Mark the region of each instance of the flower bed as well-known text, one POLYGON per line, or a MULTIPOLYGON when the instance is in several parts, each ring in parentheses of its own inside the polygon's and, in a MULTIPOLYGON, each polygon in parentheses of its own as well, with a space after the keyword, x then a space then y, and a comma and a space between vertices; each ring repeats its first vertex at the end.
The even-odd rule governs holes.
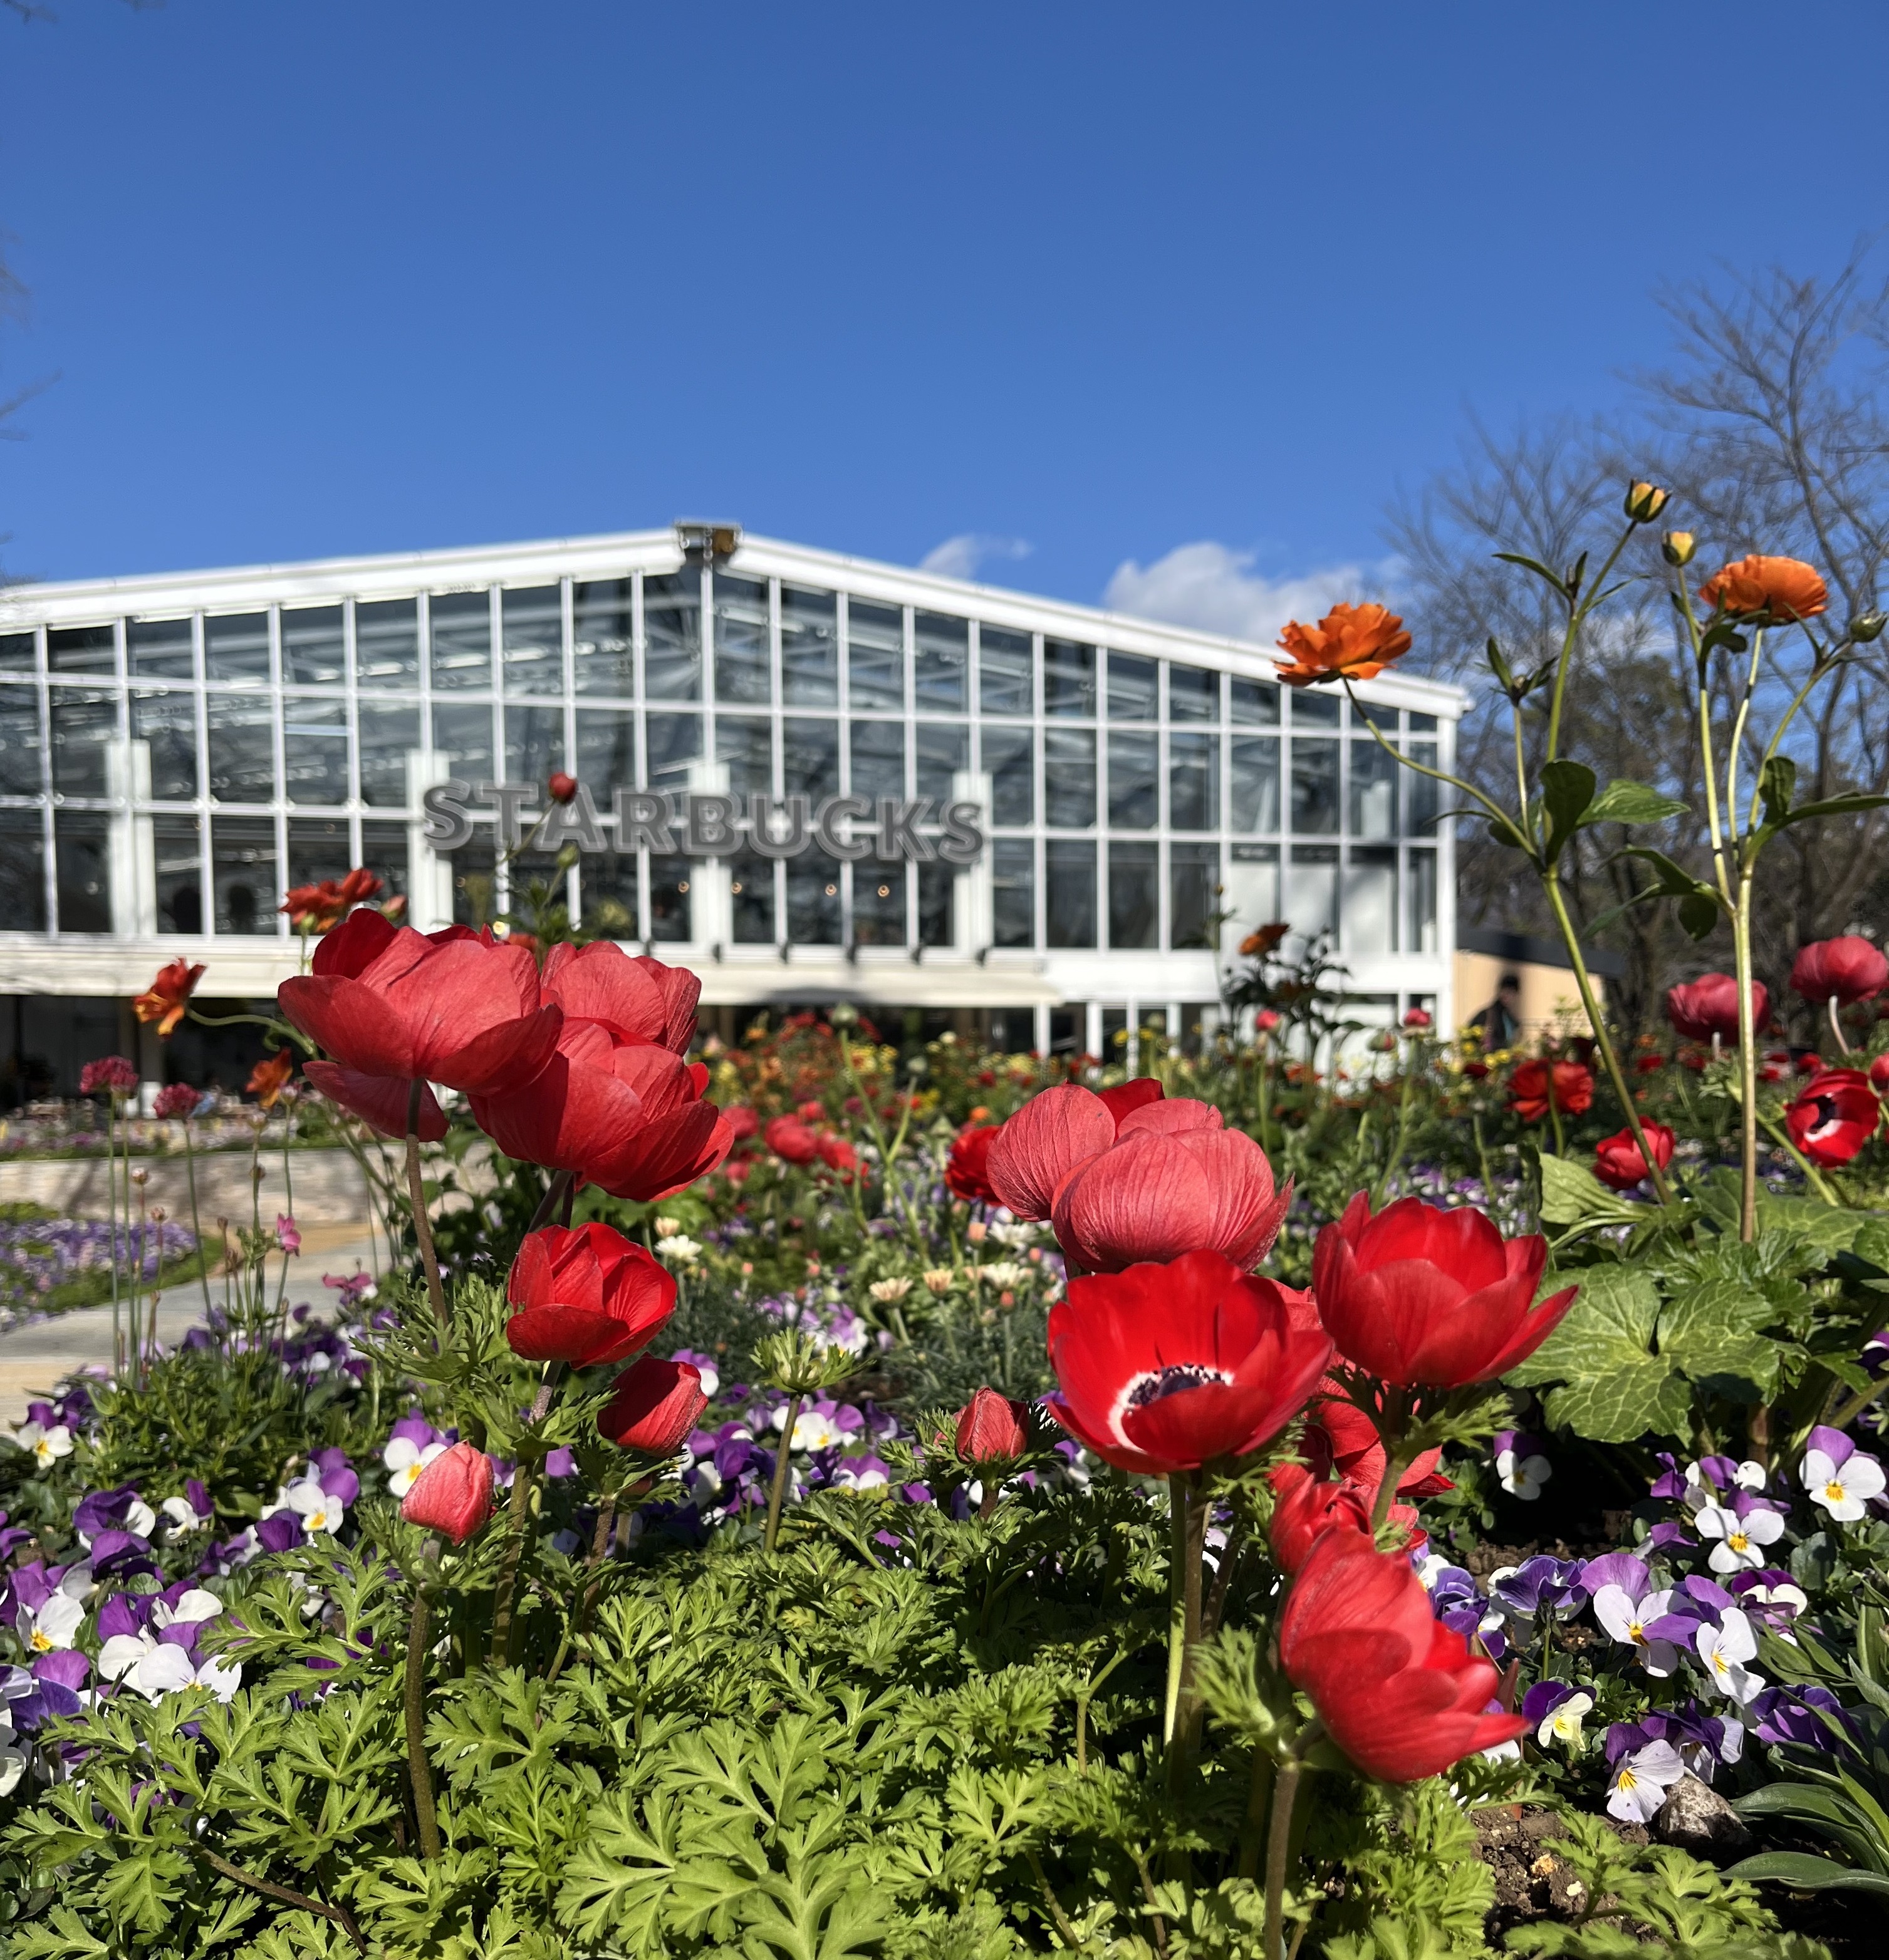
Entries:
POLYGON ((196 1274, 196 1240, 188 1228, 170 1221, 126 1227, 104 1221, 63 1218, 39 1208, 15 1204, 0 1212, 0 1328, 17 1324, 24 1319, 97 1303, 113 1297, 114 1263, 121 1286, 165 1287, 196 1274))

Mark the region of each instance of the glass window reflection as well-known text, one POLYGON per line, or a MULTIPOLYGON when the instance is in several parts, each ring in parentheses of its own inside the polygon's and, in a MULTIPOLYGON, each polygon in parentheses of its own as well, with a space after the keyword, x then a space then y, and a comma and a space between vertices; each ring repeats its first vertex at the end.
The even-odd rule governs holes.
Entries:
POLYGON ((533 807, 542 801, 547 779, 553 771, 562 769, 565 763, 564 715, 561 705, 521 706, 508 705, 504 711, 505 735, 505 779, 508 782, 530 784, 538 796, 533 807))
POLYGON ((816 850, 787 861, 788 937, 795 943, 836 946, 843 942, 842 873, 839 861, 816 850))
POLYGON ((728 791, 744 804, 751 794, 773 794, 771 723, 766 718, 717 716, 715 723, 717 762, 728 769, 728 791))
POLYGON ((967 724, 921 721, 916 727, 916 794, 932 799, 942 809, 954 799, 955 778, 968 769, 969 730, 967 724))
POLYGON ((1215 722, 1219 721, 1220 673, 1177 663, 1168 663, 1168 698, 1170 717, 1174 721, 1215 722))
POLYGON ((1111 842, 1109 851, 1109 944, 1113 949, 1154 949, 1159 941, 1158 848, 1154 842, 1111 842))
POLYGON ((126 627, 128 668, 132 677, 170 678, 188 681, 194 678, 195 667, 193 622, 188 618, 159 620, 132 619, 126 627))
POLYGON ((343 607, 333 606, 285 608, 280 616, 283 679, 295 685, 339 686, 345 681, 346 661, 343 607))
POLYGON ((1174 950, 1215 949, 1218 943, 1215 917, 1219 905, 1218 848, 1212 843, 1176 842, 1170 846, 1170 944, 1174 950))
POLYGON ((134 689, 130 697, 132 740, 146 744, 149 769, 148 794, 155 800, 190 801, 198 796, 196 698, 193 692, 134 689))
POLYGON ((1313 835, 1336 834, 1340 829, 1339 743, 1335 740, 1297 736, 1292 743, 1291 829, 1297 834, 1313 835))
POLYGON ((853 600, 849 601, 847 632, 849 702, 852 708, 902 709, 905 705, 903 609, 853 600))
POLYGON ((1059 639, 1046 638, 1043 646, 1044 713, 1049 716, 1094 720, 1096 712, 1096 650, 1091 647, 1059 639))
POLYGON ((14 930, 44 932, 47 925, 44 861, 44 841, 41 813, 37 810, 0 810, 0 906, 14 930))
POLYGON ((494 779, 492 712, 485 704, 435 704, 432 711, 432 746, 436 756, 444 761, 450 776, 472 783, 494 779))
POLYGON ((415 599, 357 602, 355 609, 357 685, 366 689, 417 688, 419 673, 418 609, 415 599))
POLYGON ((1108 655, 1108 713, 1110 721, 1152 721, 1157 718, 1158 663, 1152 659, 1113 652, 1108 655))
MULTIPOLYGON (((330 697, 288 695, 284 698, 284 765, 287 797, 291 802, 305 804, 337 805, 346 803, 350 795, 346 702, 330 697)), ((294 883, 307 882, 296 876, 294 883)))
POLYGON ((358 721, 361 795, 368 805, 384 809, 405 808, 419 799, 409 790, 409 758, 421 749, 419 709, 368 701, 360 705, 358 721))
POLYGON ((266 612, 226 616, 210 615, 204 621, 205 678, 212 682, 234 685, 262 686, 271 678, 269 621, 266 612))
POLYGON ((916 705, 922 711, 962 714, 968 708, 969 640, 968 621, 919 610, 915 616, 915 684, 916 705))
POLYGON ((1051 838, 1046 844, 1046 943, 1051 948, 1088 948, 1097 945, 1096 848, 1093 842, 1051 838))
MULTIPOLYGON (((37 689, 11 686, 0 689, 0 794, 37 797, 43 793, 42 764, 43 752, 37 689)), ((194 744, 193 741, 193 777, 194 774, 194 744)))
POLYGON ((633 642, 633 581, 627 578, 577 583, 573 587, 573 662, 575 691, 581 695, 602 695, 629 699, 635 694, 633 642))
POLYGON ((716 700, 725 702, 765 704, 772 698, 768 594, 766 583, 717 572, 714 578, 715 685, 716 700))
POLYGON ((675 574, 645 575, 643 581, 645 692, 654 700, 695 701, 701 698, 702 642, 700 574, 691 568, 675 574))
POLYGON ((1035 844, 1029 838, 998 838, 992 841, 993 901, 993 942, 999 947, 1030 948, 1035 944, 1035 844))
POLYGON ((158 931, 161 934, 195 937, 204 931, 201 821, 194 815, 163 814, 153 818, 151 825, 158 931))
POLYGON ((279 875, 275 827, 272 819, 218 816, 212 819, 212 863, 216 932, 243 936, 273 936, 277 934, 282 884, 279 875))
POLYGON ((985 625, 980 631, 980 711, 986 715, 1019 716, 1029 714, 1034 709, 1034 653, 1031 635, 985 625))
POLYGON ((551 586, 505 590, 500 595, 505 690, 510 694, 560 695, 563 691, 562 605, 560 587, 551 586))
POLYGON ((1155 734, 1112 730, 1107 738, 1109 823, 1114 829, 1138 830, 1154 829, 1158 816, 1158 738, 1155 734))
POLYGON ((1170 737, 1169 772, 1171 826, 1180 830, 1214 829, 1218 828, 1218 737, 1213 735, 1177 733, 1170 737))
POLYGON ((53 673, 110 676, 116 673, 116 629, 107 625, 49 629, 47 634, 48 667, 53 673))
POLYGON ((805 797, 814 811, 827 798, 840 794, 839 725, 836 721, 789 716, 783 721, 783 795, 805 797))
POLYGON ((783 583, 780 589, 782 667, 784 700, 788 706, 836 707, 839 699, 838 629, 836 596, 833 593, 804 589, 783 583))
POLYGON ((689 790, 703 751, 701 716, 686 714, 651 714, 646 721, 648 774, 648 788, 657 792, 679 793, 689 790))
POLYGON ((104 813, 61 809, 55 812, 55 842, 59 930, 66 934, 107 934, 113 930, 110 886, 110 819, 104 813))
POLYGON ((492 685, 490 593, 482 590, 435 594, 429 600, 431 682, 435 692, 489 691, 492 685))
POLYGON ((999 826, 1026 826, 1034 822, 1033 742, 1029 730, 984 727, 980 734, 983 772, 992 779, 992 821, 999 826))
POLYGON ((266 803, 275 800, 274 714, 267 700, 212 693, 206 697, 209 746, 209 788, 211 797, 225 803, 266 803))
POLYGON ((852 938, 856 945, 903 946, 907 943, 906 895, 906 866, 884 864, 870 858, 852 864, 852 938))
POLYGON ((1236 738, 1230 743, 1230 828, 1242 834, 1276 834, 1279 828, 1279 743, 1276 738, 1236 738))
POLYGON ((65 797, 103 797, 110 794, 108 763, 110 746, 118 734, 117 695, 55 689, 51 695, 51 730, 53 789, 65 797))
POLYGON ((1095 823, 1097 765, 1095 734, 1094 730, 1051 727, 1043 730, 1045 821, 1050 828, 1075 829, 1093 828, 1095 823))
POLYGON ((900 721, 853 721, 851 730, 851 789, 853 794, 875 800, 881 797, 903 799, 905 796, 904 725, 900 721))

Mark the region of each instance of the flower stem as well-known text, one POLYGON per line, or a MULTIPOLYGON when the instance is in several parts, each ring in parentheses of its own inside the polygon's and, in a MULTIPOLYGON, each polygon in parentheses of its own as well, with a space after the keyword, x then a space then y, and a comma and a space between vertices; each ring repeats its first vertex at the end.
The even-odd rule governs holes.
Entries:
POLYGON ((1841 1053, 1848 1057, 1852 1052, 1841 1026, 1836 998, 1833 994, 1827 1004, 1828 1017, 1833 1032, 1841 1053))
POLYGON ((771 1556, 774 1553, 790 1467, 792 1438, 802 1398, 798 1393, 789 1395, 776 1459, 766 1516, 763 1548, 765 1554, 771 1556))
POLYGON ((1747 867, 1739 880, 1738 905, 1733 915, 1735 969, 1738 992, 1741 1159, 1740 1239, 1750 1243, 1757 1237, 1757 1083, 1752 978, 1752 958, 1750 922, 1753 874, 1747 867))
POLYGON ((1265 1927, 1263 1948, 1264 1960, 1285 1960, 1282 1940, 1285 1885, 1289 1853, 1293 1814, 1302 1773, 1301 1748, 1307 1744, 1316 1726, 1311 1723, 1302 1733, 1278 1771, 1273 1793, 1265 1880, 1265 1927))
POLYGON ((1254 1748, 1249 1793, 1238 1876, 1250 1882, 1258 1876, 1262 1850, 1264 1845, 1267 1808, 1273 1787, 1273 1761, 1263 1748, 1254 1748))
POLYGON ((1174 1472, 1168 1478, 1170 1502, 1170 1620, 1168 1666, 1165 1692, 1163 1736, 1164 1747, 1173 1746, 1185 1658, 1186 1638, 1186 1605, 1184 1570, 1186 1558, 1187 1489, 1185 1476, 1174 1472))
POLYGON ((404 1722, 409 1776, 413 1796, 416 1828, 422 1858, 430 1860, 439 1857, 442 1847, 437 1822, 430 1767, 424 1745, 425 1683, 429 1605, 424 1586, 416 1586, 411 1611, 406 1656, 404 1686, 404 1722))
MULTIPOLYGON (((535 1436, 530 1436, 528 1449, 521 1449, 514 1468, 506 1525, 508 1538, 495 1596, 493 1624, 489 1653, 490 1664, 495 1667, 509 1664, 513 1628, 512 1608, 528 1521, 530 1490, 540 1457, 535 1453, 535 1436)), ((540 1385, 527 1418, 527 1432, 535 1432, 546 1418, 567 1364, 554 1360, 546 1364, 540 1385)))
POLYGON ((193 1235, 196 1242, 199 1278, 207 1320, 212 1308, 208 1281, 208 1265, 204 1258, 194 1160, 191 1119, 187 1115, 183 1120, 188 1185, 191 1208, 193 1235))
POLYGON ((410 1087, 406 1140, 406 1161, 408 1185, 416 1236, 419 1249, 429 1297, 436 1320, 442 1329, 450 1327, 450 1314, 443 1290, 424 1190, 418 1131, 420 1099, 424 1084, 417 1077, 410 1087))

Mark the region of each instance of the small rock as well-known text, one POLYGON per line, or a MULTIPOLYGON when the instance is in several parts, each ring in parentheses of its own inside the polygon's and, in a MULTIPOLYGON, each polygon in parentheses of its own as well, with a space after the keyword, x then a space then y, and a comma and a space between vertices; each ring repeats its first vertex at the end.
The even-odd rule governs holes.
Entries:
POLYGON ((1743 1853, 1752 1844, 1752 1833, 1729 1803, 1700 1780, 1688 1774, 1673 1787, 1652 1825, 1655 1838, 1702 1858, 1713 1859, 1743 1853))

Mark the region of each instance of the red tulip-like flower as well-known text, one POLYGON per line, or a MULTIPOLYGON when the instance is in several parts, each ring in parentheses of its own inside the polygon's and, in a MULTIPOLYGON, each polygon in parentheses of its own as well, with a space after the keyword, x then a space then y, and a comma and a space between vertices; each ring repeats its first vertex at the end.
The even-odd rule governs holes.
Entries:
POLYGON ((133 1014, 142 1024, 157 1023, 160 1039, 167 1039, 186 1015, 190 998, 205 969, 202 963, 192 964, 180 959, 162 966, 148 990, 132 1001, 133 1014))
POLYGON ((1875 997, 1889 983, 1889 958, 1868 940, 1857 935, 1846 935, 1802 947, 1796 955, 1790 976, 1790 985, 1807 1001, 1819 1006, 1833 1001, 1844 1006, 1875 997))
POLYGON ((1438 1773, 1466 1756, 1515 1739, 1527 1726, 1519 1716, 1484 1713, 1499 1678, 1489 1662, 1471 1657, 1464 1637, 1435 1619, 1422 1583, 1403 1554, 1380 1554, 1365 1532, 1334 1528, 1320 1534, 1306 1554, 1281 1615, 1278 1637, 1280 1663, 1289 1679, 1310 1698, 1331 1739, 1365 1775, 1387 1782, 1409 1782, 1438 1773))
POLYGON ((1368 1532, 1374 1494, 1349 1478, 1336 1481, 1319 1478, 1302 1463, 1283 1464, 1268 1475, 1275 1493, 1274 1510, 1269 1530, 1269 1541, 1276 1564, 1288 1574, 1298 1572, 1316 1539, 1332 1528, 1368 1532))
POLYGON ((280 908, 298 931, 325 934, 342 922, 356 906, 376 898, 384 888, 383 880, 364 867, 355 867, 339 881, 330 880, 289 889, 280 908))
POLYGON ((1592 1106, 1595 1081, 1591 1070, 1578 1062, 1535 1059, 1523 1062, 1515 1071, 1510 1080, 1511 1108, 1521 1121, 1532 1124, 1547 1119, 1552 1104, 1563 1114, 1579 1115, 1592 1106))
POLYGON ((1889 1054, 1877 1056, 1871 1061, 1868 1071, 1868 1080, 1880 1093, 1889 1093, 1889 1054))
POLYGON ((1002 1125, 971 1124, 961 1129, 953 1142, 944 1172, 944 1182, 953 1195, 967 1201, 999 1202, 997 1194, 989 1178, 989 1160, 992 1147, 1001 1132, 1002 1125))
POLYGON ((419 1082, 419 1135, 435 1141, 445 1134, 445 1119, 427 1083, 437 1083, 473 1094, 530 1081, 549 1061, 562 1030, 562 1013, 541 997, 537 966, 529 950, 456 927, 428 934, 395 926, 377 912, 358 909, 319 943, 308 975, 289 978, 278 988, 278 1003, 288 1020, 319 1042, 330 1058, 306 1062, 304 1072, 318 1090, 389 1137, 406 1134, 411 1087, 419 1082))
POLYGON ((486 1523, 492 1513, 494 1473, 491 1459, 469 1442, 461 1441, 449 1447, 422 1470, 401 1502, 402 1516, 407 1522, 442 1534, 457 1546, 486 1523))
POLYGON ((1298 1328, 1282 1290, 1269 1280, 1249 1275, 1218 1252, 1196 1250, 1164 1265, 1139 1264, 1123 1272, 1075 1279, 1051 1312, 1048 1332, 1050 1361, 1059 1384, 1048 1406, 1075 1440, 1113 1465, 1136 1472, 1168 1474, 1250 1452, 1276 1434, 1306 1403, 1331 1355, 1331 1342, 1323 1332, 1298 1328))
POLYGON ((506 1322, 506 1338, 514 1352, 528 1361, 563 1361, 574 1367, 618 1361, 645 1347, 674 1312, 677 1294, 676 1278, 647 1252, 603 1223, 594 1221, 575 1230, 553 1225, 527 1235, 511 1268, 506 1297, 517 1310, 506 1322))
POLYGON ((820 1132, 816 1139, 816 1150, 820 1160, 829 1168, 844 1177, 849 1176, 858 1167, 858 1152, 849 1141, 831 1131, 820 1132))
POLYGON ((1164 1097, 1159 1081, 1142 1077, 1098 1094, 1076 1083, 1064 1083, 1040 1091, 1000 1126, 986 1157, 986 1170, 998 1199, 1019 1218, 1040 1220, 1050 1218, 1057 1193, 1069 1175, 1115 1143, 1123 1119, 1164 1097))
POLYGON ((664 1460, 674 1454, 695 1427, 709 1400, 700 1388, 700 1373, 693 1364, 645 1355, 623 1373, 613 1386, 613 1398, 597 1418, 600 1432, 617 1446, 664 1460))
POLYGON ((563 1013, 563 1029, 542 1074, 471 1097, 474 1117, 507 1155, 572 1172, 616 1196, 647 1202, 683 1188, 720 1164, 733 1143, 732 1128, 724 1111, 704 1099, 709 1070, 682 1058, 693 1032, 699 982, 687 971, 627 954, 613 942, 597 941, 580 949, 559 944, 545 959, 543 995, 563 1013))
POLYGON ((1534 1294, 1547 1259, 1547 1241, 1537 1234, 1506 1241, 1484 1214, 1469 1206, 1443 1211, 1413 1197, 1398 1200, 1373 1217, 1366 1194, 1355 1196, 1341 1219, 1322 1230, 1314 1249, 1314 1290, 1321 1319, 1343 1356, 1390 1383, 1449 1389, 1496 1378, 1531 1354, 1561 1322, 1578 1290, 1572 1287, 1534 1306, 1534 1294))
POLYGON ((725 1106, 724 1114, 728 1123, 732 1141, 739 1143, 759 1133, 760 1125, 757 1113, 750 1105, 734 1104, 725 1106))
POLYGON ((1821 1167, 1833 1167, 1849 1163, 1872 1138, 1881 1123, 1882 1109, 1869 1075, 1854 1068, 1827 1069, 1812 1077, 1785 1112, 1785 1122, 1794 1144, 1810 1162, 1821 1167))
MULTIPOLYGON (((1597 1144, 1594 1174, 1602 1182, 1616 1190, 1628 1190, 1642 1182, 1649 1175, 1648 1164, 1629 1126, 1597 1144)), ((1676 1143, 1675 1133, 1669 1127, 1643 1118, 1642 1125, 1657 1166, 1663 1170, 1671 1160, 1676 1143)))
POLYGON ((973 1466, 997 1466, 1015 1462, 1026 1452, 1030 1442, 1027 1404, 1005 1398, 993 1388, 980 1387, 957 1418, 956 1446, 960 1460, 973 1466))
MULTIPOLYGON (((1678 985, 1668 990, 1666 1007, 1670 1022, 1682 1038, 1709 1043, 1715 1036, 1723 1041, 1735 1042, 1739 1037, 1738 984, 1733 975, 1709 972, 1693 982, 1678 985)), ((1750 993, 1754 1028, 1762 1029, 1768 1018, 1769 994, 1763 983, 1753 982, 1750 993)))
POLYGON ((1419 1007, 1414 1007, 1406 1011, 1401 1024, 1407 1029, 1419 1032, 1427 1030, 1433 1026, 1433 1017, 1429 1010, 1419 1007))
POLYGON ((785 1162, 799 1166, 811 1163, 819 1157, 819 1134, 798 1117, 783 1115, 770 1119, 762 1134, 769 1148, 785 1162))
POLYGON ((561 805, 570 803, 575 798, 578 786, 577 780, 565 772, 553 771, 549 776, 546 787, 551 800, 561 805))

